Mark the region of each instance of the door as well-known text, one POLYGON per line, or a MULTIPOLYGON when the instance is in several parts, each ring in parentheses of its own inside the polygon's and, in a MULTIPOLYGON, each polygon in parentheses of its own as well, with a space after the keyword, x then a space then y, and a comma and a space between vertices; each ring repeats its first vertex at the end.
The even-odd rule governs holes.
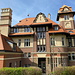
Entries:
POLYGON ((45 61, 41 61, 41 67, 44 74, 46 71, 46 65, 45 61))

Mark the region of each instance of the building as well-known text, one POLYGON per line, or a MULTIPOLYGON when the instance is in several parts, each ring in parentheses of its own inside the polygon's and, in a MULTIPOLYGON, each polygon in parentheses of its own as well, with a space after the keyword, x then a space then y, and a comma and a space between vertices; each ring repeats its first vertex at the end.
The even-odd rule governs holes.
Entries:
MULTIPOLYGON (((16 63, 18 61, 20 65, 20 66, 24 67, 33 66, 37 66, 41 68, 42 68, 43 72, 46 72, 48 75, 48 72, 53 71, 54 71, 55 68, 61 66, 70 66, 75 65, 75 27, 74 16, 75 12, 73 10, 72 12, 72 7, 71 7, 64 5, 59 9, 57 16, 57 21, 59 21, 59 24, 56 23, 50 19, 50 14, 48 14, 48 18, 42 13, 37 14, 36 17, 32 18, 26 18, 20 21, 16 25, 12 26, 11 27, 12 17, 12 10, 10 8, 6 8, 2 9, 1 15, 0 26, 1 33, 0 37, 3 39, 1 36, 12 39, 13 43, 17 44, 19 51, 20 51, 19 54, 16 50, 16 53, 10 52, 14 54, 14 58, 16 59, 16 63)), ((11 62, 12 64, 14 63, 14 60, 12 63, 12 58, 10 65, 12 68, 13 66, 14 68, 13 64, 12 66, 11 65, 11 62)), ((8 59, 9 59, 11 55, 5 55, 7 56, 4 58, 8 57, 8 59)), ((3 55, 2 57, 1 55, 0 60, 2 60, 3 55)), ((2 63, 4 61, 0 61, 1 64, 2 63)), ((9 67, 7 66, 1 66, 4 67, 9 67)), ((6 50, 10 49, 8 48, 8 46, 6 50)), ((2 46, 1 44, 0 49, 2 46)), ((7 45, 5 44, 4 44, 5 46, 7 45)), ((8 60, 7 64, 9 62, 8 60)))

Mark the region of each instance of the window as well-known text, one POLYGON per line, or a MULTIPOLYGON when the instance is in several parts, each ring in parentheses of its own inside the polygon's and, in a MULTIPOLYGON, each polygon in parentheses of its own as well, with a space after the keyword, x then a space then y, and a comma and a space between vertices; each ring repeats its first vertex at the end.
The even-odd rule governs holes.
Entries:
POLYGON ((52 38, 51 38, 50 42, 51 40, 51 45, 55 45, 55 40, 56 39, 52 38))
POLYGON ((72 39, 70 38, 69 37, 68 42, 69 47, 72 47, 72 39))
POLYGON ((37 31, 39 32, 40 31, 46 31, 46 28, 44 27, 37 27, 37 31))
POLYGON ((16 47, 17 47, 16 43, 13 42, 9 40, 7 40, 7 42, 13 50, 14 51, 16 51, 16 47))
POLYGON ((37 38, 42 39, 40 38, 45 38, 46 36, 45 32, 41 32, 37 33, 38 38, 37 36, 37 38))
POLYGON ((73 33, 73 31, 69 31, 69 33, 73 33))
POLYGON ((71 54, 69 52, 68 57, 68 59, 71 60, 71 54))
POLYGON ((14 42, 13 47, 13 51, 16 51, 17 46, 14 42))
POLYGON ((24 32, 30 32, 30 28, 26 28, 25 27, 24 32))
POLYGON ((24 67, 27 67, 27 64, 25 64, 24 67))
POLYGON ((58 30, 58 26, 56 26, 55 25, 54 30, 58 30))
POLYGON ((62 38, 62 45, 64 45, 64 38, 62 38))
POLYGON ((14 28, 14 33, 17 33, 18 32, 18 28, 14 28))
POLYGON ((37 46, 37 52, 46 52, 46 46, 37 46))
POLYGON ((64 18, 64 20, 69 20, 69 15, 65 15, 64 18))
POLYGON ((12 67, 12 63, 9 63, 9 67, 12 67))
POLYGON ((30 67, 32 65, 30 64, 25 64, 24 67, 30 67))
POLYGON ((75 53, 69 53, 68 55, 68 59, 71 60, 75 60, 75 53))
POLYGON ((22 64, 21 60, 19 63, 19 67, 21 67, 21 62, 22 64))
POLYGON ((18 46, 21 46, 21 39, 19 39, 18 42, 18 46))
POLYGON ((72 53, 72 60, 75 60, 75 53, 72 53))
POLYGON ((30 67, 31 65, 32 64, 28 64, 27 67, 30 67))
POLYGON ((28 53, 28 57, 31 57, 31 53, 28 53))
POLYGON ((28 53, 24 53, 24 57, 31 57, 31 53, 30 52, 28 53))
POLYGON ((15 65, 16 68, 17 66, 17 60, 14 65, 15 65))
POLYGON ((24 42, 24 46, 30 46, 30 39, 25 39, 24 42))
POLYGON ((40 29, 41 28, 37 27, 37 31, 40 31, 40 29))

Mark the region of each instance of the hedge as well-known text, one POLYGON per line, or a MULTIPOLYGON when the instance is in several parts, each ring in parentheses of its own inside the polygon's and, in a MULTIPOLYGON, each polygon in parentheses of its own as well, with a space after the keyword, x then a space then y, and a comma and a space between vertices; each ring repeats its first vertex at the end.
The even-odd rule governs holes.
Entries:
POLYGON ((49 75, 75 75, 75 66, 69 66, 65 67, 61 67, 55 69, 57 70, 53 71, 55 72, 49 75))
POLYGON ((0 75, 42 75, 42 70, 40 68, 36 67, 25 67, 13 68, 5 67, 7 68, 4 68, 0 69, 0 75))

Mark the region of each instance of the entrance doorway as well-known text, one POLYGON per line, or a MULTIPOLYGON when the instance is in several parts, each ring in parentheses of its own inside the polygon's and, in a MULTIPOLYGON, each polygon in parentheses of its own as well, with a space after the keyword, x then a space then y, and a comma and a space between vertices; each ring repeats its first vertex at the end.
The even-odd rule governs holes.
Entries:
POLYGON ((46 58, 38 58, 38 67, 40 67, 41 68, 43 73, 47 72, 46 71, 46 58))

